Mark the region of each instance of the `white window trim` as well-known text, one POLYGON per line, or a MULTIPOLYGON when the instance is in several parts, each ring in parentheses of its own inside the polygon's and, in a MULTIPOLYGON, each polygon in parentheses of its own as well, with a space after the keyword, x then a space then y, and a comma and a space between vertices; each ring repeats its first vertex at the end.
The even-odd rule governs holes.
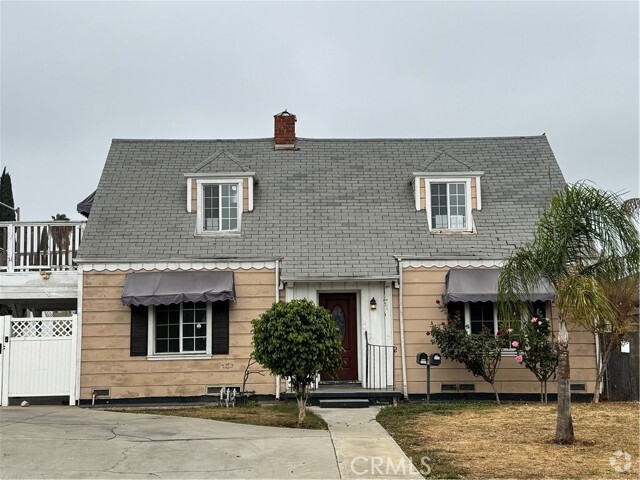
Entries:
POLYGON ((241 222, 243 210, 244 190, 243 191, 244 179, 240 178, 228 179, 196 179, 197 189, 197 220, 196 233, 200 235, 219 235, 238 234, 241 230, 241 222), (205 186, 210 185, 232 185, 236 183, 238 190, 238 211, 237 228, 232 230, 226 230, 210 231, 204 230, 204 222, 203 191, 205 186))
MULTIPOLYGON (((147 343, 148 347, 147 356, 148 360, 167 360, 190 359, 207 359, 212 358, 212 342, 213 336, 212 313, 212 302, 206 302, 206 326, 207 330, 206 345, 206 352, 199 351, 191 353, 187 352, 165 353, 155 353, 155 306, 151 305, 148 309, 148 339, 147 343)), ((180 317, 181 315, 180 342, 182 346, 182 308, 181 308, 180 317)))
MULTIPOLYGON (((472 198, 471 193, 471 178, 441 177, 435 178, 425 178, 425 203, 429 229, 430 231, 439 232, 472 232, 473 228, 472 207, 471 202, 472 198), (437 184, 442 183, 448 184, 453 183, 465 183, 465 193, 466 199, 465 212, 467 219, 467 227, 464 229, 453 229, 449 228, 445 229, 437 229, 433 227, 431 219, 431 184, 433 183, 437 184)), ((450 220, 450 209, 449 188, 447 185, 447 203, 449 222, 450 220)))

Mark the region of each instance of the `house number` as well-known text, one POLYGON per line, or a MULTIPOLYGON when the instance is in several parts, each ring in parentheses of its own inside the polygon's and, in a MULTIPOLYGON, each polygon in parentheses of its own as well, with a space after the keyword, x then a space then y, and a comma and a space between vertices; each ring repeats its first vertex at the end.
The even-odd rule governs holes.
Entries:
POLYGON ((224 363, 221 365, 222 369, 232 369, 234 366, 234 364, 230 363, 224 363))

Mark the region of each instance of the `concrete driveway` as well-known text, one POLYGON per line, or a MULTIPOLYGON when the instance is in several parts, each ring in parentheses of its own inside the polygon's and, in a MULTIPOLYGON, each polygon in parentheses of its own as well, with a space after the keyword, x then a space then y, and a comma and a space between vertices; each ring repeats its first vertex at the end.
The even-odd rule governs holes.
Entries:
POLYGON ((71 407, 7 407, 0 409, 0 477, 4 479, 19 478, 89 478, 112 479, 235 478, 341 478, 330 432, 254 426, 189 418, 121 413, 71 407))

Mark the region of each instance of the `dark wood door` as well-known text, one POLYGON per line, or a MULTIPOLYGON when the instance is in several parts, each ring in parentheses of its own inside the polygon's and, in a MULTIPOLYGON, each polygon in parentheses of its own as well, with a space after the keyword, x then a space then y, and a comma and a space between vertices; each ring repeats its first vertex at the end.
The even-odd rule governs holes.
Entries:
POLYGON ((356 293, 321 293, 319 296, 319 304, 330 312, 334 320, 340 329, 342 337, 344 350, 343 355, 343 367, 337 371, 337 378, 330 378, 323 374, 321 377, 324 380, 358 380, 357 343, 357 310, 356 293))

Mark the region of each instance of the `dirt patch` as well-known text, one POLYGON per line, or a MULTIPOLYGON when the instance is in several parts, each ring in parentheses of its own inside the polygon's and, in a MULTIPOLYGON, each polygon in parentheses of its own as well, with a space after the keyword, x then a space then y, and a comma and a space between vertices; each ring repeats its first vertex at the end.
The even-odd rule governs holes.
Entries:
MULTIPOLYGON (((407 448, 419 447, 435 456, 438 462, 448 465, 449 475, 470 478, 638 478, 639 466, 639 430, 640 408, 638 404, 603 403, 599 404, 576 404, 572 405, 576 443, 572 445, 558 445, 553 442, 555 430, 556 405, 524 404, 503 405, 497 408, 476 409, 467 408, 445 415, 427 412, 412 415, 411 419, 405 418, 397 433, 399 444, 403 439, 413 439, 407 448), (609 460, 619 450, 632 454, 630 469, 618 474, 609 460)), ((615 465, 624 468, 626 462, 623 455, 615 465)))
MULTIPOLYGON (((187 417, 206 419, 264 426, 297 428, 298 409, 297 404, 282 403, 273 405, 263 405, 255 404, 230 408, 222 406, 174 407, 142 408, 112 409, 115 411, 127 413, 138 413, 187 417)), ((327 429, 326 422, 312 412, 306 411, 306 422, 303 428, 310 429, 327 429)))

